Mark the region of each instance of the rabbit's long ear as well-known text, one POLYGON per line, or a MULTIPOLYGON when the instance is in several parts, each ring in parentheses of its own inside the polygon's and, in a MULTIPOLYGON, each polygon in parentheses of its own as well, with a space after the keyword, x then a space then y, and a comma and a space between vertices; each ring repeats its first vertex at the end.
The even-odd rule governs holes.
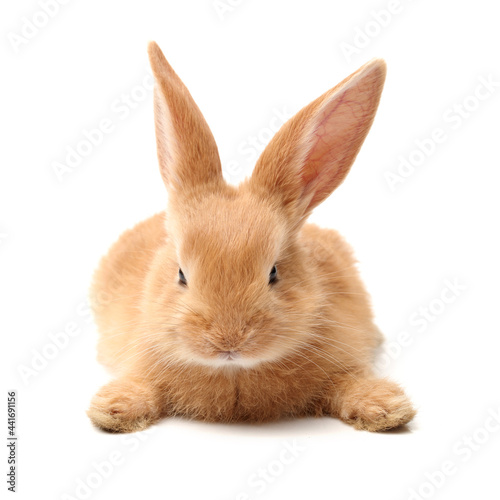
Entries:
POLYGON ((385 79, 386 67, 383 60, 377 59, 367 63, 335 87, 308 105, 282 126, 257 161, 250 183, 253 188, 259 191, 265 196, 271 196, 285 205, 300 222, 344 180, 370 128, 376 112, 385 79))
POLYGON ((212 134, 202 114, 185 86, 167 61, 158 45, 154 42, 150 42, 148 46, 148 54, 155 79, 154 104, 157 150, 161 174, 168 189, 172 192, 189 190, 202 184, 216 186, 223 182, 220 160, 217 147, 212 134))

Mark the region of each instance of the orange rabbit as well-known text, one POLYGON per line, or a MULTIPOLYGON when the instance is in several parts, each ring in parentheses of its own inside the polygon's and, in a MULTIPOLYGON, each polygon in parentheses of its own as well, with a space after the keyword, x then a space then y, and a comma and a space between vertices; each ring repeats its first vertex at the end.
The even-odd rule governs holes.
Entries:
POLYGON ((155 78, 155 123, 160 170, 169 195, 167 209, 125 232, 103 259, 95 276, 91 295, 100 337, 98 349, 100 361, 110 367, 117 376, 94 396, 88 414, 95 426, 111 431, 126 432, 138 431, 171 414, 212 421, 261 421, 309 415, 338 417, 360 429, 375 431, 397 427, 410 421, 416 412, 398 384, 376 377, 371 370, 373 352, 383 339, 373 322, 368 295, 357 273, 350 248, 337 232, 304 223, 314 207, 327 198, 346 176, 374 119, 385 77, 385 62, 373 60, 297 113, 277 133, 258 160, 252 176, 236 188, 224 182, 217 147, 200 110, 155 43, 149 43, 149 56, 155 78))

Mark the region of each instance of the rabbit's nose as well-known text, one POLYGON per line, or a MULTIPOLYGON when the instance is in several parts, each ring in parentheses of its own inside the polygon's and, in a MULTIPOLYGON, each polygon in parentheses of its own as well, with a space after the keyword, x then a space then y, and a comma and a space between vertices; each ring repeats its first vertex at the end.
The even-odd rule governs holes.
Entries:
POLYGON ((220 351, 231 351, 237 349, 245 342, 247 335, 247 326, 244 324, 237 324, 233 325, 227 324, 221 324, 214 327, 212 331, 213 335, 211 340, 220 351))
POLYGON ((223 338, 221 339, 211 339, 211 343, 214 348, 221 353, 233 353, 237 351, 239 346, 242 343, 235 338, 223 338))
POLYGON ((217 335, 209 339, 214 348, 221 353, 229 353, 233 354, 240 350, 246 339, 245 331, 239 328, 239 329, 226 330, 223 332, 217 332, 217 335))

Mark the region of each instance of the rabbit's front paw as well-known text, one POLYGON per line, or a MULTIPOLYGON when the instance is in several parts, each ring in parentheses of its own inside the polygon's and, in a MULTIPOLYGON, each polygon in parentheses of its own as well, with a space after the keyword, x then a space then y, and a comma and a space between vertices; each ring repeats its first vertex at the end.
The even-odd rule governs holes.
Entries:
POLYGON ((348 386, 340 400, 338 415, 341 419, 359 429, 371 431, 383 431, 403 426, 412 420, 416 413, 409 399, 398 385, 388 380, 382 379, 354 382, 348 386))
POLYGON ((113 381, 101 388, 93 398, 89 409, 87 413, 94 425, 99 428, 111 432, 133 432, 143 430, 157 421, 160 417, 160 410, 155 400, 153 392, 147 387, 134 381, 124 379, 113 381))

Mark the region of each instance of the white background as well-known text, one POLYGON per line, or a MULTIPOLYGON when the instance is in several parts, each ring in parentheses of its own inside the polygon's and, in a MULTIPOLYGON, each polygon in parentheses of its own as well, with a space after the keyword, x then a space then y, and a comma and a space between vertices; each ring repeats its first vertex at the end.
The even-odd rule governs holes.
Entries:
POLYGON ((0 239, 3 402, 8 389, 18 390, 18 499, 118 498, 293 499, 306 498, 381 499, 434 498, 444 499, 499 498, 498 467, 500 460, 500 425, 487 416, 500 411, 498 301, 498 214, 500 86, 479 90, 483 100, 473 98, 481 78, 500 83, 498 15, 491 0, 457 1, 402 0, 390 18, 373 15, 396 5, 388 0, 354 1, 222 0, 230 9, 219 14, 211 1, 165 1, 71 0, 21 44, 22 27, 42 9, 35 0, 3 3, 0 19, 2 72, 0 98, 1 120, 0 239), (387 337, 384 372, 402 384, 420 411, 408 431, 379 434, 362 433, 334 419, 312 419, 261 426, 207 424, 176 419, 166 420, 141 435, 109 435, 93 429, 85 413, 91 396, 109 377, 95 360, 96 330, 85 303, 90 277, 100 257, 124 229, 164 208, 167 199, 156 162, 151 92, 138 88, 149 73, 145 43, 156 40, 197 101, 217 139, 226 176, 236 183, 251 172, 248 136, 266 137, 277 111, 294 113, 374 56, 387 59, 388 78, 377 118, 347 181, 311 217, 316 223, 339 229, 355 247, 364 279, 372 295, 378 324, 387 337), (114 127, 80 164, 59 179, 53 168, 105 117, 114 127), (386 175, 397 170, 401 157, 420 159, 415 140, 427 141, 439 127, 447 138, 391 191, 386 175), (73 328, 78 330, 57 352, 50 336, 73 328), (294 443, 301 450, 290 464, 279 462, 285 445, 294 443), (449 280, 461 288, 446 305, 440 298, 449 280), (117 457, 112 471, 95 472, 95 464, 110 460, 117 457), (125 111, 120 101, 130 93, 141 98, 125 111), (354 44, 357 33, 357 53, 347 56, 341 44, 354 44), (432 320, 422 320, 419 307, 434 309, 432 320), (457 105, 468 107, 468 117, 457 119, 457 105), (438 474, 444 462, 451 462, 451 475, 438 474), (362 48, 360 30, 371 32, 362 48), (270 480, 255 481, 265 471, 270 480), (398 342, 406 331, 407 346, 398 342), (23 377, 19 370, 34 369, 23 377))

